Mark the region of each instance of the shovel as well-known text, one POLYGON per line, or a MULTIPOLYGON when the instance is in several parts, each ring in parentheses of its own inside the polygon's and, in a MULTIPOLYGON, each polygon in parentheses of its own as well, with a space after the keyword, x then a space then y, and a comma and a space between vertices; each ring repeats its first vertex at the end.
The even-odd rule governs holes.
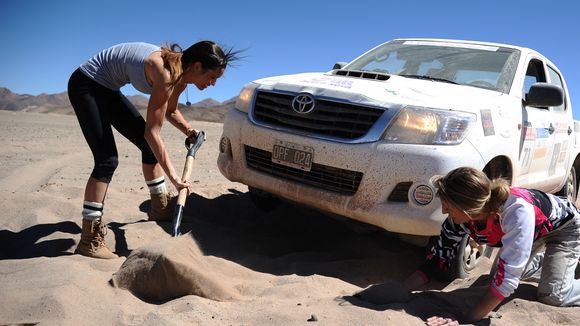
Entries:
MULTIPOLYGON (((186 161, 184 167, 182 175, 182 180, 189 179, 192 171, 193 160, 197 151, 201 146, 205 140, 205 135, 204 131, 200 131, 197 136, 195 143, 190 143, 189 138, 185 140, 185 145, 188 150, 186 157, 186 161)), ((180 226, 182 218, 183 213, 183 209, 185 204, 188 193, 188 188, 183 188, 179 190, 179 192, 176 207, 175 207, 172 225, 172 236, 176 237, 180 235, 180 226)))

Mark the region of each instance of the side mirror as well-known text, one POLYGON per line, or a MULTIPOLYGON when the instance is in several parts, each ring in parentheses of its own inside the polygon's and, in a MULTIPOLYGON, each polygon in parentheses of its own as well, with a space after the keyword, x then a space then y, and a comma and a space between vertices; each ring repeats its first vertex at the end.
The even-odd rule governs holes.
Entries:
POLYGON ((332 69, 334 70, 338 69, 342 69, 343 67, 347 65, 347 62, 338 62, 336 63, 335 63, 332 69))
POLYGON ((528 93, 526 94, 525 103, 528 106, 539 107, 543 107, 558 106, 564 104, 564 92, 562 88, 556 85, 545 83, 534 83, 531 87, 528 93))

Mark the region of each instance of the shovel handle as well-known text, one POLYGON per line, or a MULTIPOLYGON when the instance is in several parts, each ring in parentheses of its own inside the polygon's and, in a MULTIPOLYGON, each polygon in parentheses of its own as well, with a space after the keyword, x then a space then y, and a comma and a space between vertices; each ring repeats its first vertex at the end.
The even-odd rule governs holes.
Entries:
MULTIPOLYGON (((201 146, 205 140, 205 133, 202 131, 200 131, 197 138, 195 143, 190 143, 186 141, 186 147, 188 151, 182 175, 182 181, 190 178, 192 170, 193 162, 195 155, 197 151, 201 146)), ((180 227, 183 211, 184 206, 187 198, 188 192, 188 188, 183 188, 179 190, 178 197, 174 213, 173 221, 172 226, 172 233, 173 237, 177 237, 180 233, 180 227)))
MULTIPOLYGON (((189 179, 191 175, 193 163, 193 156, 191 156, 187 155, 186 160, 183 171, 182 176, 182 181, 185 180, 189 179)), ((178 200, 177 201, 177 205, 180 205, 184 206, 188 194, 188 190, 187 188, 183 188, 179 190, 178 200)))
MULTIPOLYGON (((191 175, 193 163, 193 160, 197 151, 205 141, 205 131, 199 131, 195 143, 191 143, 187 141, 185 145, 188 150, 186 157, 186 161, 184 167, 181 180, 183 181, 189 179, 191 175)), ((186 201, 187 193, 187 188, 183 188, 179 190, 179 195, 178 199, 177 204, 178 205, 184 206, 186 201)))

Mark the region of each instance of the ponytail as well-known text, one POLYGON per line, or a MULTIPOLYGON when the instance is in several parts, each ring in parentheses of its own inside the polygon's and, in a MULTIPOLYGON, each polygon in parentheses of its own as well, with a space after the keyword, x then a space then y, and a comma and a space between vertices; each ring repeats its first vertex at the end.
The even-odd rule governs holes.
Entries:
POLYGON ((510 194, 510 188, 509 184, 506 179, 498 178, 490 181, 490 186, 491 190, 490 197, 487 202, 485 206, 485 210, 489 212, 498 212, 503 204, 506 202, 510 194))
POLYGON ((182 49, 178 44, 173 44, 161 47, 161 56, 163 60, 164 64, 164 68, 170 72, 170 80, 169 85, 173 87, 180 81, 183 74, 182 58, 183 54, 182 49))

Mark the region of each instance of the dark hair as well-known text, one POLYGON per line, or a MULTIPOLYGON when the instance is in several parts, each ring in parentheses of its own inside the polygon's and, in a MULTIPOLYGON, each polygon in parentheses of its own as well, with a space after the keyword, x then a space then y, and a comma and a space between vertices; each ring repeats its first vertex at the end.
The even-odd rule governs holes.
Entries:
POLYGON ((231 47, 225 51, 218 45, 214 42, 206 40, 195 43, 184 51, 178 44, 170 44, 161 48, 164 67, 170 71, 171 79, 170 84, 175 85, 180 81, 183 73, 187 67, 196 62, 200 62, 203 70, 212 70, 218 68, 226 68, 233 61, 238 60, 240 51, 234 51, 231 47))
POLYGON ((184 69, 195 62, 200 62, 203 69, 206 70, 212 70, 218 68, 226 68, 230 62, 240 59, 238 58, 239 51, 234 51, 231 47, 225 51, 218 45, 211 41, 206 40, 195 43, 184 51, 181 60, 182 68, 184 69))

